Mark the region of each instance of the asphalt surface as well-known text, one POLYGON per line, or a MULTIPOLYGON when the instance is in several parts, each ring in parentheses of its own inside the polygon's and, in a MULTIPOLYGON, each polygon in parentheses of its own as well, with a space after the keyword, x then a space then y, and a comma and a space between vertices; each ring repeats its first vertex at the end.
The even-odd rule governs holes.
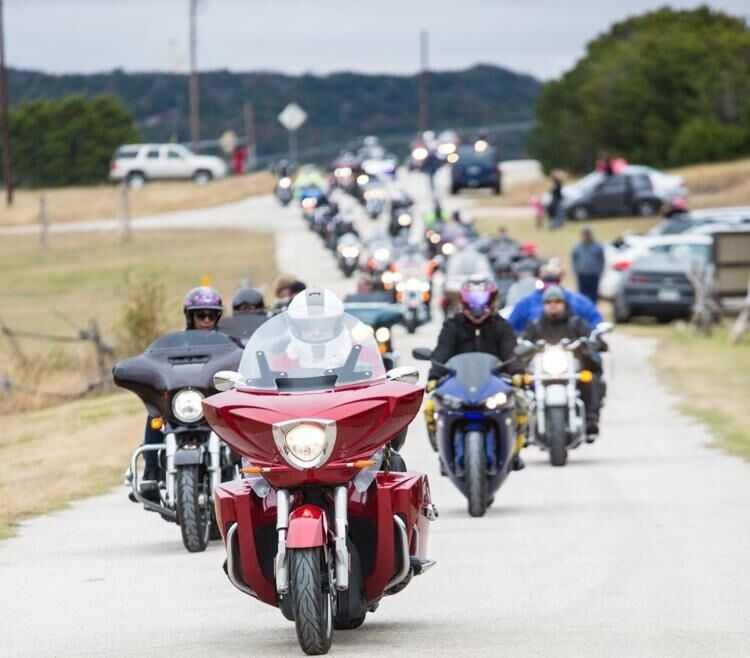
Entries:
MULTIPOLYGON (((430 526, 429 551, 438 564, 396 596, 386 598, 359 630, 336 632, 331 656, 464 655, 561 656, 748 656, 750 645, 750 466, 707 446, 711 439, 704 427, 680 414, 649 362, 654 343, 614 333, 609 340, 613 350, 607 364, 609 391, 600 440, 571 452, 566 468, 551 468, 544 453, 533 447, 525 450, 526 470, 511 475, 484 518, 469 518, 463 497, 438 473, 436 456, 429 449, 421 417, 413 423, 404 452, 409 467, 428 472, 441 518, 430 526)), ((73 505, 70 509, 23 523, 18 537, 0 544, 0 656, 281 656, 300 655, 293 627, 279 612, 235 591, 222 573, 223 547, 215 541, 204 554, 188 554, 181 545, 178 528, 128 502, 124 488, 73 505)), ((345 292, 354 284, 343 282, 330 257, 293 209, 280 209, 268 198, 237 206, 263 210, 264 218, 238 217, 241 226, 272 223, 278 230, 280 268, 298 273, 303 279, 345 292)), ((411 336, 397 330, 394 340, 403 364, 412 364, 411 347, 433 345, 439 325, 433 323, 411 336)), ((203 223, 223 213, 203 211, 203 223)))

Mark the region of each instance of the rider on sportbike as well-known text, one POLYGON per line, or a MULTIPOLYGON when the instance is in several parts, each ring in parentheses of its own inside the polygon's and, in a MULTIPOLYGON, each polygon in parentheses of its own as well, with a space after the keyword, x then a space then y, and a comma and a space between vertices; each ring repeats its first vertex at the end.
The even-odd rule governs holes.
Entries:
MULTIPOLYGON (((517 338, 510 326, 498 313, 497 285, 489 279, 479 276, 472 277, 461 286, 460 293, 462 312, 445 320, 438 338, 438 343, 432 353, 432 360, 443 364, 456 355, 469 352, 481 352, 491 354, 503 362, 510 361, 505 369, 510 374, 523 374, 523 366, 516 361, 512 361, 517 338)), ((517 435, 512 466, 514 470, 521 470, 525 465, 519 453, 525 442, 527 419, 527 404, 523 395, 519 392, 516 396, 517 408, 517 435)), ((425 404, 424 413, 431 445, 437 452, 435 408, 435 401, 430 397, 425 404)), ((426 391, 431 392, 436 388, 443 373, 434 366, 430 370, 426 391)))
MULTIPOLYGON (((183 303, 183 308, 186 324, 185 330, 197 330, 214 331, 223 312, 223 304, 221 296, 215 289, 205 286, 192 288, 187 294, 183 303)), ((155 502, 159 502, 158 477, 158 453, 152 450, 144 453, 144 471, 140 487, 141 494, 146 498, 155 502)), ((161 444, 164 439, 161 431, 152 427, 153 416, 147 416, 143 445, 161 444)), ((135 503, 136 499, 131 492, 128 497, 135 503)))
MULTIPOLYGON (((360 322, 353 331, 347 331, 344 319, 345 311, 343 303, 331 290, 311 286, 294 297, 287 308, 287 317, 290 340, 283 353, 275 357, 269 365, 273 371, 292 370, 309 367, 340 368, 345 364, 351 353, 356 341, 356 331, 361 330, 363 340, 371 335, 371 329, 360 322)), ((406 467, 403 459, 398 452, 404 443, 406 436, 406 429, 390 442, 386 457, 387 470, 396 471, 405 471, 406 467)), ((371 348, 362 351, 360 358, 367 363, 382 359, 379 352, 371 348)))

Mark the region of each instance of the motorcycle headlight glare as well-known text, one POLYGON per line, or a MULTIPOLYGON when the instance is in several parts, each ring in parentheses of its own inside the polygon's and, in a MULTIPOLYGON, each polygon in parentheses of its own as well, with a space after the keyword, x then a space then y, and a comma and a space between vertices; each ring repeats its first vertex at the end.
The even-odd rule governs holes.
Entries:
POLYGON ((506 404, 508 400, 507 394, 500 392, 492 396, 491 396, 485 400, 485 405, 488 410, 493 410, 497 408, 506 404))
POLYGON ((375 337, 378 342, 384 343, 389 340, 391 335, 390 330, 386 327, 379 327, 375 332, 375 337))
POLYGON ((289 188, 291 185, 291 179, 287 177, 285 177, 279 180, 279 187, 285 189, 289 188))
POLYGON ((360 174, 357 178, 357 184, 361 186, 365 185, 369 182, 370 178, 367 174, 360 174))
POLYGON ((346 246, 341 249, 342 255, 346 258, 355 258, 359 256, 360 251, 358 247, 352 246, 346 246))
POLYGON ((194 423, 200 420, 203 416, 202 401, 204 397, 199 391, 191 389, 183 389, 174 396, 172 402, 172 410, 178 421, 185 423, 194 423))
POLYGON ((273 433, 276 444, 286 461, 293 467, 301 470, 320 466, 327 460, 331 453, 335 442, 336 426, 334 421, 311 419, 301 419, 282 423, 278 423, 273 426, 273 433))
POLYGON ((443 405, 452 409, 460 409, 463 405, 463 400, 455 396, 448 394, 440 396, 439 398, 443 405))
POLYGON ((442 253, 447 256, 451 255, 455 253, 456 249, 455 245, 452 243, 445 243, 442 247, 442 253))
POLYGON ((402 213, 398 218, 398 224, 403 227, 409 226, 410 225, 412 220, 411 216, 407 213, 402 213))
POLYGON ((432 244, 437 244, 441 241, 441 236, 437 233, 432 232, 434 233, 430 234, 429 239, 432 244))
POLYGON ((544 351, 542 358, 542 367, 545 372, 550 375, 557 376, 561 375, 567 370, 568 364, 567 356, 563 350, 559 349, 548 349, 544 351))

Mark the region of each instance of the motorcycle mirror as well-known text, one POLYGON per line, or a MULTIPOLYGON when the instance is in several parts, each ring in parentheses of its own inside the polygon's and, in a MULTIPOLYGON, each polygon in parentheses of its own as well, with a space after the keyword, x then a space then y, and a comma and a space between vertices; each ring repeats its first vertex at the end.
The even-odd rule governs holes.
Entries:
POLYGON ((416 368, 409 366, 402 366, 390 370, 385 374, 389 380, 411 384, 417 384, 419 380, 419 373, 416 368))
POLYGON ((516 356, 523 357, 528 355, 536 350, 536 346, 529 341, 524 341, 518 345, 514 349, 514 353, 516 356))
POLYGON ((221 392, 229 391, 242 381, 240 373, 232 371, 218 371, 213 378, 213 384, 215 389, 221 392))
POLYGON ((418 360, 430 361, 432 352, 427 348, 414 348, 412 351, 412 357, 418 360))
POLYGON ((609 333, 614 330, 615 326, 612 322, 601 322, 597 324, 595 331, 599 334, 609 333))

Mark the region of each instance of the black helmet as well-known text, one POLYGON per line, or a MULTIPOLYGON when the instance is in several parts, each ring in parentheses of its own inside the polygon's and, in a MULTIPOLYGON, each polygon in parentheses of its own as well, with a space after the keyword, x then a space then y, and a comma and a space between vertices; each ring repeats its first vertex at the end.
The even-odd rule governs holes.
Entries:
POLYGON ((264 310, 265 308, 264 299, 262 293, 256 289, 249 287, 244 287, 236 292, 232 300, 232 308, 234 313, 237 313, 241 306, 248 305, 255 307, 255 310, 264 310))

